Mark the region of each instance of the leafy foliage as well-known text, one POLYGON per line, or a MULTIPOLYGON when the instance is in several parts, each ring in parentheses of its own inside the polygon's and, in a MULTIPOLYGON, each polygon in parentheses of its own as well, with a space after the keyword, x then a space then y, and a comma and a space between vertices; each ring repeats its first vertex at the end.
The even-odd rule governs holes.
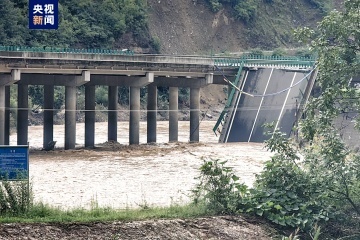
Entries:
POLYGON ((196 186, 194 190, 192 190, 193 194, 193 199, 195 204, 201 203, 205 204, 208 210, 214 213, 235 213, 238 209, 238 205, 247 188, 246 185, 238 183, 239 178, 234 174, 231 167, 226 167, 225 165, 226 161, 219 162, 219 160, 209 161, 204 160, 204 164, 200 167, 201 175, 197 178, 200 182, 196 186))
POLYGON ((257 7, 257 5, 259 1, 257 0, 209 0, 210 5, 211 9, 215 12, 220 10, 221 9, 223 4, 229 4, 234 10, 236 18, 243 21, 248 22, 252 20, 252 19, 255 15, 257 7))
POLYGON ((83 0, 79 1, 71 0, 64 0, 59 3, 59 29, 55 31, 34 31, 27 28, 27 20, 28 1, 18 0, 3 0, 0 6, 0 14, 3 16, 0 21, 0 45, 44 46, 61 47, 86 48, 127 48, 130 46, 123 46, 119 45, 119 39, 126 33, 132 33, 136 41, 142 46, 147 47, 151 40, 147 30, 147 6, 145 0, 115 0, 97 1, 83 0))
POLYGON ((334 123, 340 112, 347 111, 360 112, 359 92, 349 84, 352 78, 359 75, 359 24, 360 16, 359 11, 360 1, 345 1, 345 7, 344 12, 333 11, 321 22, 315 31, 305 27, 297 32, 298 36, 309 41, 312 50, 316 51, 318 58, 318 83, 321 88, 320 96, 312 99, 306 110, 306 118, 301 122, 300 133, 308 143, 302 150, 302 159, 296 156, 299 149, 292 145, 290 141, 283 138, 280 133, 275 133, 267 143, 268 149, 276 152, 273 158, 267 163, 263 173, 257 176, 255 188, 249 202, 251 208, 251 203, 258 203, 257 207, 249 209, 281 225, 308 227, 317 222, 326 221, 335 216, 346 216, 351 220, 348 213, 350 208, 356 219, 360 214, 360 183, 359 170, 360 166, 359 155, 352 152, 341 139, 334 123))
POLYGON ((250 210, 255 212, 257 215, 264 216, 275 223, 285 226, 299 227, 304 229, 308 229, 318 221, 326 221, 333 216, 334 209, 326 197, 326 193, 321 188, 317 176, 309 174, 307 167, 299 158, 291 144, 279 131, 276 131, 273 137, 268 140, 266 144, 267 148, 272 151, 277 151, 271 160, 266 163, 264 170, 261 174, 257 176, 254 194, 251 200, 256 202, 257 206, 250 210))
MULTIPOLYGON (((344 2, 345 7, 343 12, 333 11, 321 22, 316 30, 305 28, 297 31, 298 37, 305 42, 309 43, 312 50, 317 52, 318 56, 318 67, 319 71, 317 82, 321 89, 321 93, 319 97, 312 99, 307 108, 307 118, 300 124, 302 136, 311 144, 307 150, 307 160, 312 174, 317 174, 321 180, 320 184, 328 191, 329 196, 343 203, 346 202, 360 215, 360 209, 359 211, 360 200, 358 195, 360 182, 358 171, 359 167, 359 156, 351 152, 340 138, 333 120, 342 112, 346 112, 350 111, 358 113, 360 109, 359 93, 350 83, 352 78, 360 75, 360 63, 359 59, 360 43, 360 37, 359 26, 360 16, 359 12, 360 4, 360 0, 344 2)), ((359 122, 359 114, 356 119, 358 125, 359 122)))
POLYGON ((29 209, 31 207, 32 203, 31 189, 28 181, 9 181, 5 178, 2 178, 0 182, 0 215, 6 215, 19 216, 26 213, 29 209))
POLYGON ((360 20, 359 8, 360 0, 354 1, 346 1, 344 12, 333 11, 321 22, 316 30, 312 30, 308 28, 304 28, 296 32, 298 36, 304 42, 310 44, 311 49, 317 53, 318 57, 318 68, 319 72, 317 80, 318 85, 322 88, 322 94, 317 98, 312 99, 307 109, 307 119, 302 125, 303 136, 308 140, 312 140, 317 134, 326 134, 328 130, 334 128, 334 124, 333 119, 337 117, 340 112, 345 111, 352 111, 357 112, 359 109, 359 94, 349 83, 352 78, 360 74, 360 63, 359 59, 360 41, 360 36, 358 23, 360 20))

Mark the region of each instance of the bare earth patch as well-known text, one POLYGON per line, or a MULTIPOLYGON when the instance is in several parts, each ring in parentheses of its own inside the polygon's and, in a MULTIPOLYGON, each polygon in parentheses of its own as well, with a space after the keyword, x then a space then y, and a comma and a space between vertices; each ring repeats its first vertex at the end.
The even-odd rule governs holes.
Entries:
POLYGON ((0 240, 15 239, 36 239, 38 240, 61 239, 121 239, 125 240, 130 239, 179 239, 184 240, 189 239, 216 239, 231 240, 235 239, 258 240, 265 240, 272 239, 268 230, 256 224, 248 222, 241 217, 228 216, 214 217, 190 219, 154 220, 127 222, 93 223, 82 224, 80 223, 58 224, 2 224, 0 228, 0 240))

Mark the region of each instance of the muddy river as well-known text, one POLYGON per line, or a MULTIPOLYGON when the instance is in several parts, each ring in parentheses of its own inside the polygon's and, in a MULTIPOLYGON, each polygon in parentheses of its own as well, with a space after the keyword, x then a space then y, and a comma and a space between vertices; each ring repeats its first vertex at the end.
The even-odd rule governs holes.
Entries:
MULTIPOLYGON (((96 148, 91 150, 83 148, 84 140, 84 124, 77 124, 76 150, 63 150, 64 142, 64 125, 54 125, 54 140, 57 141, 55 151, 46 152, 41 150, 43 126, 29 126, 30 162, 30 175, 35 201, 66 209, 79 207, 88 209, 95 206, 118 208, 134 208, 146 206, 169 206, 173 204, 183 204, 190 201, 189 197, 190 191, 197 182, 194 178, 198 176, 200 167, 204 159, 217 159, 228 160, 227 165, 233 167, 236 173, 248 186, 254 182, 254 175, 262 170, 264 161, 268 160, 272 154, 264 149, 263 144, 253 143, 231 143, 223 144, 217 143, 218 139, 212 131, 215 121, 202 121, 200 125, 200 143, 189 143, 189 122, 179 122, 179 143, 168 143, 168 121, 159 121, 157 129, 157 144, 146 144, 146 123, 142 121, 140 131, 140 146, 128 146, 128 122, 118 122, 118 143, 107 143, 107 123, 96 123, 96 148)), ((16 145, 16 135, 11 135, 11 144, 16 145)))

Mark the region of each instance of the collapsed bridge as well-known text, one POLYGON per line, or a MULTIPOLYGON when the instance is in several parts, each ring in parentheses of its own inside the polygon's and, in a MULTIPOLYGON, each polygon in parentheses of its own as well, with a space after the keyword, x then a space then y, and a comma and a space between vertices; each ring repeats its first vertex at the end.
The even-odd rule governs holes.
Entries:
MULTIPOLYGON (((139 144, 140 98, 140 88, 147 88, 147 143, 156 142, 157 102, 157 87, 169 87, 169 141, 178 141, 178 88, 183 87, 190 89, 190 142, 199 142, 200 106, 200 89, 210 84, 219 84, 233 86, 227 105, 215 127, 217 131, 222 123, 223 127, 221 131, 222 141, 239 141, 247 138, 241 133, 251 131, 251 137, 247 136, 248 141, 260 141, 258 130, 262 120, 279 119, 278 115, 267 118, 266 115, 272 113, 260 110, 271 103, 280 106, 285 101, 284 109, 290 104, 287 99, 292 99, 292 95, 297 94, 295 90, 282 100, 275 98, 257 98, 253 101, 245 95, 244 91, 262 95, 290 87, 296 89, 293 85, 302 75, 313 68, 315 60, 311 58, 260 56, 244 56, 236 58, 207 56, 176 56, 136 54, 114 50, 86 49, 35 48, 10 46, 0 46, 0 145, 9 145, 10 125, 10 86, 17 84, 17 100, 16 115, 17 145, 28 145, 28 114, 29 110, 28 95, 28 85, 44 85, 44 97, 43 114, 44 118, 43 141, 44 149, 54 140, 53 132, 54 118, 54 86, 65 86, 65 149, 75 149, 76 133, 77 91, 77 87, 84 86, 85 90, 85 104, 79 107, 85 112, 85 147, 94 147, 95 137, 95 87, 99 85, 108 86, 108 141, 117 141, 118 87, 122 86, 129 87, 130 97, 129 144, 139 144), (250 112, 232 117, 231 112, 236 113, 250 108, 261 109, 256 112, 252 110, 252 118, 242 117, 250 114, 250 112), (298 71, 297 76, 292 78, 288 73, 283 81, 276 81, 276 76, 281 76, 284 71, 298 71), (273 77, 265 83, 270 70, 273 77), (223 81, 233 77, 235 81, 223 81), (248 122, 255 121, 252 128, 248 122), (242 119, 238 125, 235 119, 242 119), (240 111, 231 111, 236 107, 240 111), (243 119, 246 123, 242 124, 243 119)), ((312 81, 308 80, 299 85, 297 91, 306 91, 305 84, 310 87, 312 81)), ((304 103, 299 98, 299 104, 304 103)))
POLYGON ((227 102, 225 108, 213 129, 215 133, 220 133, 219 142, 262 142, 271 137, 271 134, 277 129, 289 135, 301 116, 303 108, 310 95, 316 76, 316 71, 313 65, 302 66, 275 64, 268 66, 258 64, 247 64, 245 61, 239 68, 238 73, 235 79, 231 84, 232 88, 227 102), (270 129, 265 129, 265 123, 274 123, 270 129), (270 134, 266 134, 268 130, 270 134))

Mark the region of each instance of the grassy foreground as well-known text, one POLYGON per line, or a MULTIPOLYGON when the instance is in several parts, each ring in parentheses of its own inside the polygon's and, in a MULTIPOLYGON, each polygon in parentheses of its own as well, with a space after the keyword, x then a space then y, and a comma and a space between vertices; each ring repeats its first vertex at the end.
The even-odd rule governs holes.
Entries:
POLYGON ((1 216, 0 223, 36 223, 43 222, 41 223, 58 222, 87 222, 110 221, 129 221, 138 220, 168 218, 168 219, 175 218, 190 218, 204 216, 208 215, 209 213, 205 208, 205 206, 199 204, 195 205, 191 204, 183 206, 176 205, 168 207, 157 207, 153 208, 145 207, 137 209, 126 209, 118 210, 110 208, 103 208, 95 207, 89 210, 83 209, 79 209, 63 210, 58 208, 54 208, 43 204, 35 204, 25 213, 18 215, 6 214, 1 216))

